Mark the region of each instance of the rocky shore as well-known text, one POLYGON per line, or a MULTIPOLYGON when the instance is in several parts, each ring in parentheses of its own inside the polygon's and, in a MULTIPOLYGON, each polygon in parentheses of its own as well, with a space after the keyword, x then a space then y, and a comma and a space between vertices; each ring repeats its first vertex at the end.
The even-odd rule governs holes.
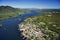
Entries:
POLYGON ((24 23, 19 25, 19 30, 24 32, 21 34, 28 38, 32 40, 36 40, 34 39, 38 40, 36 39, 41 40, 46 40, 43 38, 43 34, 44 35, 38 27, 37 25, 30 23, 32 22, 27 22, 27 20, 32 21, 32 20, 33 19, 30 18, 26 19, 24 23), (28 23, 25 23, 26 22, 28 23))
MULTIPOLYGON (((58 30, 53 28, 58 28, 57 25, 55 24, 55 22, 48 21, 46 19, 42 18, 42 16, 39 16, 39 17, 31 17, 31 18, 28 18, 26 20, 24 20, 25 22, 22 23, 22 24, 19 24, 19 29, 20 31, 23 31, 22 34, 23 35, 28 38, 27 40, 56 40, 59 35, 58 35, 58 33, 56 32, 58 30), (43 19, 42 21, 41 19, 43 19), (37 20, 37 19, 39 19, 37 20), (45 20, 46 20, 46 21, 45 20), (45 21, 45 22, 44 22, 45 21)), ((51 18, 51 16, 48 16, 49 18, 51 18)))

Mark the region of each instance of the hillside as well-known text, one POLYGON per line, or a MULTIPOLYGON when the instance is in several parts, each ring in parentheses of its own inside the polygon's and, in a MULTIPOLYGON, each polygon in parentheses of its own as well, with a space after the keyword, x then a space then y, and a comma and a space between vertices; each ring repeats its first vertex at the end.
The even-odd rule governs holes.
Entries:
POLYGON ((0 14, 3 14, 13 12, 20 11, 18 9, 8 6, 0 6, 0 14))
POLYGON ((29 11, 26 9, 22 9, 16 8, 9 6, 0 6, 0 20, 7 19, 11 17, 15 18, 19 16, 18 15, 22 14, 23 13, 27 13, 29 11))

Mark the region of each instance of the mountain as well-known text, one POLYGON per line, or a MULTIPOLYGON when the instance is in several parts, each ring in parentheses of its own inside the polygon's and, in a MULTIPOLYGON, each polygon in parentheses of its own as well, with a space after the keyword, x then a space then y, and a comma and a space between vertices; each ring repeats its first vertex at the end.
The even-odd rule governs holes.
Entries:
POLYGON ((12 12, 21 11, 19 9, 8 6, 0 6, 0 14, 8 13, 12 12))
POLYGON ((11 7, 12 6, 0 6, 0 20, 7 19, 7 18, 14 17, 14 18, 18 16, 20 11, 20 9, 11 7))

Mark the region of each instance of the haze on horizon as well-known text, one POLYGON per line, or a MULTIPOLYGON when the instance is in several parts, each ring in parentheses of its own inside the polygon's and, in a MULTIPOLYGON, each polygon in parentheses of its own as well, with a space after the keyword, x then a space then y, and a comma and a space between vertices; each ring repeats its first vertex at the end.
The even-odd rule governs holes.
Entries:
POLYGON ((17 8, 33 8, 46 9, 60 9, 60 1, 58 0, 0 0, 0 6, 11 6, 17 8))

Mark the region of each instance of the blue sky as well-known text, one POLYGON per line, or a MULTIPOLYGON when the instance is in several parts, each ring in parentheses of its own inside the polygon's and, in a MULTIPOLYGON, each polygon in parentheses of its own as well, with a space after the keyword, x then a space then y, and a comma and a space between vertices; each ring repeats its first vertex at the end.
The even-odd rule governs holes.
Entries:
POLYGON ((60 9, 60 0, 0 0, 0 7, 1 5, 8 6, 6 5, 18 8, 35 8, 44 9, 48 8, 46 9, 60 9))

